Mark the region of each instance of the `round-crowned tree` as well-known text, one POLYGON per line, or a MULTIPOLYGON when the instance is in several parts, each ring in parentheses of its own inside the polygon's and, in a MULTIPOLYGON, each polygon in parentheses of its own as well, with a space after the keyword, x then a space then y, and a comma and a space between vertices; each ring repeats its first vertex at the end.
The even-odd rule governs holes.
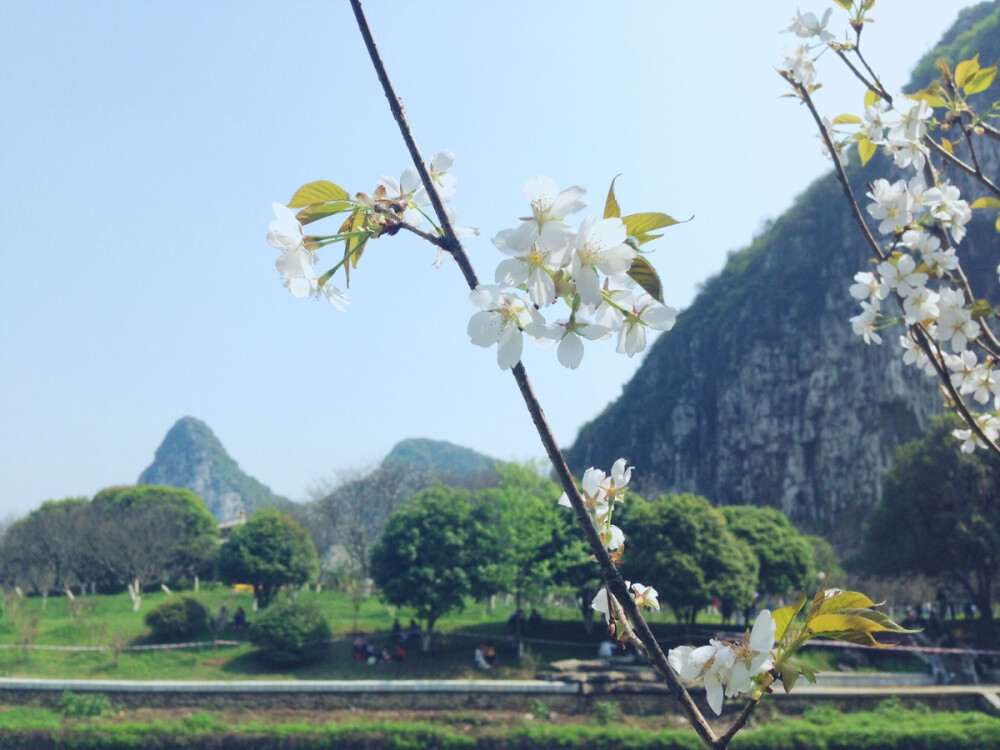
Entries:
POLYGON ((220 579, 226 584, 244 583, 252 586, 259 607, 265 608, 282 586, 300 586, 313 579, 318 571, 318 559, 314 545, 306 529, 290 516, 271 509, 263 509, 251 516, 245 524, 236 527, 219 550, 218 563, 220 579))
POLYGON ((474 585, 477 580, 476 526, 468 491, 437 485, 415 495, 398 508, 390 518, 384 533, 372 550, 371 567, 373 579, 387 602, 397 606, 409 606, 415 609, 417 617, 424 621, 423 648, 428 650, 434 625, 443 614, 464 607, 464 597, 475 594, 474 585))
POLYGON ((627 577, 657 587, 662 601, 669 605, 679 620, 694 623, 698 611, 718 597, 721 611, 726 615, 751 603, 757 578, 757 561, 750 548, 730 531, 721 512, 704 497, 685 493, 661 496, 650 502, 631 496, 618 517, 626 536, 626 549, 622 573, 627 577))

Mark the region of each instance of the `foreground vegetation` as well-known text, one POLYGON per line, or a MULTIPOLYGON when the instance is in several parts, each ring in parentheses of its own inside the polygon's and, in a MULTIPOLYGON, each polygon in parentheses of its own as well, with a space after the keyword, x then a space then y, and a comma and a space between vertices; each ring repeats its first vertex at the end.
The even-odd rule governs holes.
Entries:
MULTIPOLYGON (((5 748, 153 748, 253 748, 276 747, 313 748, 516 748, 580 748, 603 747, 691 750, 700 746, 694 731, 675 725, 676 718, 623 716, 614 702, 598 703, 591 716, 554 716, 540 702, 526 715, 456 712, 423 713, 402 719, 384 714, 288 716, 272 721, 249 715, 201 711, 167 716, 148 710, 118 712, 109 704, 100 716, 78 717, 74 700, 64 700, 62 711, 28 707, 0 708, 5 748)), ((731 747, 749 750, 814 748, 836 750, 851 748, 985 750, 1000 747, 1000 719, 967 712, 934 713, 903 709, 890 699, 871 711, 842 714, 831 707, 810 708, 803 715, 762 721, 739 735, 731 747)))

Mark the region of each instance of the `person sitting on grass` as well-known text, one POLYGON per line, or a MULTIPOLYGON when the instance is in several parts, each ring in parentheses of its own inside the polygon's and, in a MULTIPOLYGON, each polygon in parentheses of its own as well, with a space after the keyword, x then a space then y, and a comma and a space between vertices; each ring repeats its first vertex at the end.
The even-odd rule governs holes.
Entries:
POLYGON ((478 669, 487 670, 491 669, 491 665, 487 662, 485 658, 483 646, 476 646, 474 653, 474 664, 478 669))

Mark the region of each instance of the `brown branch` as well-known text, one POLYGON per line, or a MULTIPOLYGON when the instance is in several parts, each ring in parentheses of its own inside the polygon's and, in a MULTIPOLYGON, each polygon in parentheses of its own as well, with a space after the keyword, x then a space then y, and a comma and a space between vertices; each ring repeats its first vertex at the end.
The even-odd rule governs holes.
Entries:
POLYGON ((1000 458, 1000 446, 986 435, 967 407, 961 395, 951 381, 950 372, 944 362, 940 349, 937 344, 933 342, 921 325, 917 324, 909 327, 914 338, 931 363, 938 374, 939 383, 942 390, 951 402, 953 410, 991 452, 1000 458))
MULTIPOLYGON (((609 592, 619 600, 626 615, 632 620, 638 638, 652 664, 663 678, 702 740, 710 747, 717 747, 717 737, 672 669, 645 621, 631 597, 623 580, 615 567, 586 507, 537 399, 534 394, 522 363, 518 361, 512 372, 545 449, 586 538, 599 564, 609 592)), ((351 6, 390 108, 440 221, 444 235, 442 246, 455 257, 470 288, 478 287, 478 280, 461 243, 455 235, 435 186, 425 167, 398 98, 394 91, 369 29, 359 0, 351 0, 351 6)))
MULTIPOLYGON (((870 82, 854 65, 848 58, 844 50, 836 48, 832 48, 839 58, 864 85, 868 89, 883 99, 892 107, 892 98, 884 89, 859 52, 857 46, 855 46, 855 52, 861 60, 865 67, 872 76, 874 83, 870 82)), ((793 85, 798 85, 793 82, 793 85)))
POLYGON ((935 154, 939 155, 942 159, 978 181, 989 191, 1000 197, 1000 187, 995 184, 979 170, 960 159, 936 142, 930 135, 926 135, 924 141, 935 154))
POLYGON ((871 232, 862 214, 849 183, 846 173, 837 155, 834 143, 806 88, 794 80, 789 72, 781 72, 782 76, 793 86, 809 110, 831 155, 837 177, 856 223, 863 237, 873 252, 880 260, 884 260, 886 256, 871 232))
POLYGON ((469 261, 462 248, 414 139, 401 103, 394 91, 372 35, 359 0, 351 0, 351 4, 359 29, 394 118, 400 130, 402 137, 421 180, 426 189, 443 233, 443 242, 436 243, 454 256, 470 289, 474 289, 480 284, 469 261))

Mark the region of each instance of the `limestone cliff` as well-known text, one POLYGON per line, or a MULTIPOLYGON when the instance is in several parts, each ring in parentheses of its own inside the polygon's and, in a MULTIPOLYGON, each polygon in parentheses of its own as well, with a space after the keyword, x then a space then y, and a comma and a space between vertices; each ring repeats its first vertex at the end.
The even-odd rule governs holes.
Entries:
MULTIPOLYGON (((851 332, 849 320, 859 309, 847 291, 855 272, 868 269, 870 254, 862 243, 833 173, 812 184, 793 206, 747 248, 731 255, 723 271, 708 281, 692 305, 679 316, 675 329, 658 340, 619 399, 581 430, 567 457, 577 473, 591 465, 607 468, 621 455, 636 466, 637 489, 644 494, 672 491, 695 491, 720 504, 751 504, 779 506, 801 528, 826 534, 846 547, 881 492, 880 475, 889 464, 894 446, 916 435, 942 401, 930 379, 902 365, 896 340, 900 329, 889 329, 883 346, 867 346, 851 332)), ((979 294, 997 299, 997 242, 992 215, 975 218, 960 250, 979 294)), ((995 60, 1000 3, 991 1, 966 12, 941 43, 957 49, 979 46, 984 61, 995 60)), ((884 175, 897 178, 886 161, 876 158, 863 170, 854 165, 851 178, 863 197, 865 182, 884 175)), ((997 148, 982 155, 984 171, 996 179, 1000 172, 997 148)), ((956 179, 965 196, 973 189, 967 181, 956 179)))

